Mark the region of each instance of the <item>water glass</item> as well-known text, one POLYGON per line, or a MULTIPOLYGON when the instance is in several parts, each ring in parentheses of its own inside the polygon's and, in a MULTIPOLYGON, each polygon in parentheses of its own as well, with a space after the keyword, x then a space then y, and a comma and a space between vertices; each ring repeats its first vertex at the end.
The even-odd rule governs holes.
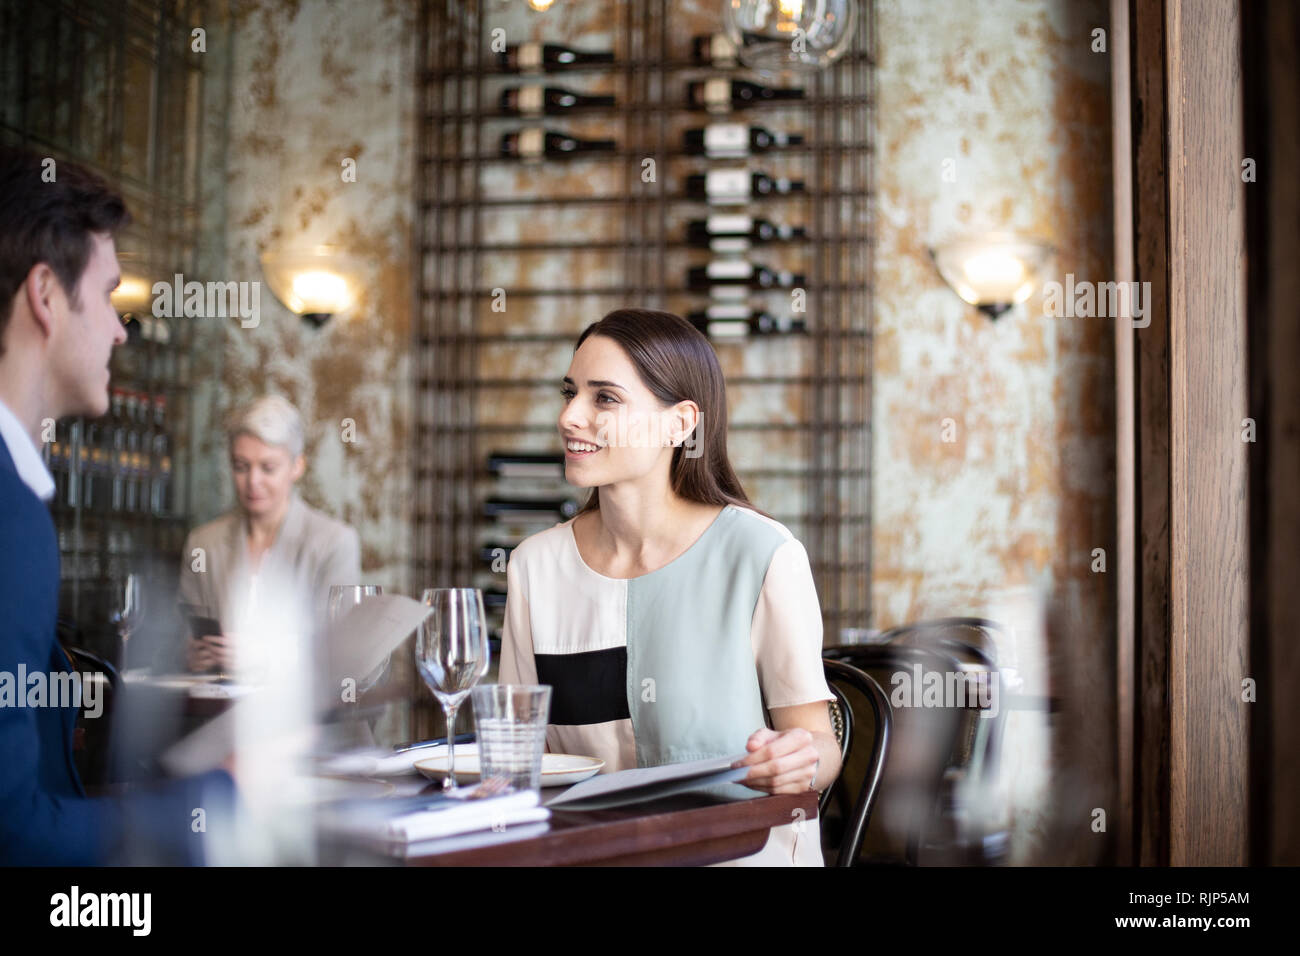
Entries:
POLYGON ((472 693, 482 781, 496 777, 505 778, 514 789, 540 791, 542 755, 544 751, 552 688, 547 685, 525 685, 498 684, 476 687, 472 693))

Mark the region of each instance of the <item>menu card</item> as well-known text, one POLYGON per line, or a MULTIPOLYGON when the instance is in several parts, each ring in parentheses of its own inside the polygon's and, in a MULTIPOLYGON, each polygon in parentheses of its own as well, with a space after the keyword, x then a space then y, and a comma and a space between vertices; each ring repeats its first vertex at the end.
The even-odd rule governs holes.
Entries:
MULTIPOLYGON (((316 669, 324 676, 324 683, 319 689, 318 706, 329 708, 339 702, 342 683, 347 678, 358 679, 373 671, 416 630, 432 610, 429 606, 402 595, 380 595, 364 599, 331 625, 324 638, 324 666, 316 669)), ((177 775, 195 774, 217 767, 234 751, 236 742, 235 728, 241 724, 241 708, 258 706, 255 691, 172 746, 159 760, 166 770, 177 775)), ((310 680, 312 675, 304 674, 302 680, 310 680)))
POLYGON ((637 768, 596 776, 576 784, 546 801, 546 806, 564 811, 603 809, 653 800, 689 791, 706 790, 727 799, 738 800, 759 797, 764 793, 736 783, 748 774, 749 766, 731 768, 732 763, 745 757, 745 752, 732 756, 677 763, 655 767, 637 768))

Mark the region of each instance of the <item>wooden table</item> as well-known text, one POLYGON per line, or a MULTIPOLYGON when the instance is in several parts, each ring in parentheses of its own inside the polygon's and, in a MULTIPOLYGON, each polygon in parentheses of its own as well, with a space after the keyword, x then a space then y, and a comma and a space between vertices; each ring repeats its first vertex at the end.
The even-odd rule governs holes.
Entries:
MULTIPOLYGON (((532 825, 547 831, 533 836, 512 835, 511 830, 453 837, 458 849, 439 852, 437 840, 403 862, 413 866, 697 866, 737 859, 759 852, 768 840, 770 828, 796 821, 800 810, 807 821, 817 817, 817 794, 810 791, 802 794, 759 797, 750 800, 730 802, 701 793, 688 793, 637 805, 597 811, 554 811, 547 824, 532 825)), ((349 862, 366 862, 351 854, 349 862)))

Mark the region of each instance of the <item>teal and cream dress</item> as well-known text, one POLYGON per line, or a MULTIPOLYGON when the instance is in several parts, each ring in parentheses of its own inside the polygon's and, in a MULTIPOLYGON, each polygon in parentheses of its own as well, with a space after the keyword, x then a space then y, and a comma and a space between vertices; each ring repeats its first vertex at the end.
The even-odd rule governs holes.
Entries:
MULTIPOLYGON (((605 761, 604 772, 744 753, 747 737, 769 723, 766 710, 833 699, 823 673, 821 613, 805 548, 782 524, 743 507, 727 505, 691 547, 664 567, 631 579, 609 578, 589 568, 580 555, 570 520, 524 539, 513 551, 507 569, 507 602, 500 667, 501 683, 539 683, 553 686, 547 751, 594 756, 605 761)), ((738 865, 823 865, 817 819, 774 827, 763 851, 734 862, 738 865)), ((753 797, 761 794, 748 788, 734 788, 753 797)))

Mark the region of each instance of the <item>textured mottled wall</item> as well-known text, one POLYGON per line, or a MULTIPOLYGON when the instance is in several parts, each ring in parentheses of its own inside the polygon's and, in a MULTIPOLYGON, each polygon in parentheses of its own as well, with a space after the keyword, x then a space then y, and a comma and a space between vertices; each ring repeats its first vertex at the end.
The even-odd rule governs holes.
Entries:
MULTIPOLYGON (((361 298, 349 312, 317 331, 286 310, 263 284, 260 324, 254 329, 227 322, 221 343, 220 386, 211 403, 212 418, 266 390, 279 391, 299 406, 308 424, 308 472, 299 486, 306 501, 356 526, 361 534, 364 580, 405 590, 408 547, 408 474, 411 196, 414 159, 414 3, 279 2, 260 0, 235 5, 232 18, 224 177, 212 184, 208 219, 224 229, 224 264, 209 266, 219 279, 262 280, 259 254, 277 245, 331 243, 362 257, 361 298), (342 182, 341 160, 356 159, 356 182, 342 182), (342 441, 342 421, 355 420, 356 443, 342 441)), ((234 502, 222 439, 211 431, 196 497, 196 516, 204 519, 234 502)))
MULTIPOLYGON (((878 628, 927 617, 986 613, 1020 624, 1017 645, 1003 648, 1003 660, 1018 663, 1031 694, 1051 689, 1067 701, 1058 723, 1056 799, 1072 789, 1089 808, 1103 797, 1083 784, 1104 784, 1111 775, 1113 639, 1108 576, 1090 571, 1094 547, 1113 557, 1113 397, 1112 326, 1107 320, 1045 318, 1040 294, 994 323, 959 300, 934 271, 925 247, 950 235, 1004 228, 1044 237, 1059 250, 1047 278, 1110 279, 1109 57, 1091 51, 1092 29, 1109 26, 1106 2, 1063 0, 878 0, 878 212, 875 290, 873 607, 878 628), (940 440, 945 417, 956 423, 956 442, 940 440), (1045 601, 1064 626, 1044 629, 1045 601), (942 163, 955 161, 956 182, 944 182, 942 163)), ((1045 767, 1026 756, 1047 741, 1022 739, 1006 756, 1017 769, 1022 794, 1046 787, 1045 767)), ((1101 841, 1076 843, 1083 807, 1061 805, 1067 842, 1053 849, 1086 860, 1101 841)), ((1048 821, 1035 818, 1036 847, 1048 845, 1048 821)))

